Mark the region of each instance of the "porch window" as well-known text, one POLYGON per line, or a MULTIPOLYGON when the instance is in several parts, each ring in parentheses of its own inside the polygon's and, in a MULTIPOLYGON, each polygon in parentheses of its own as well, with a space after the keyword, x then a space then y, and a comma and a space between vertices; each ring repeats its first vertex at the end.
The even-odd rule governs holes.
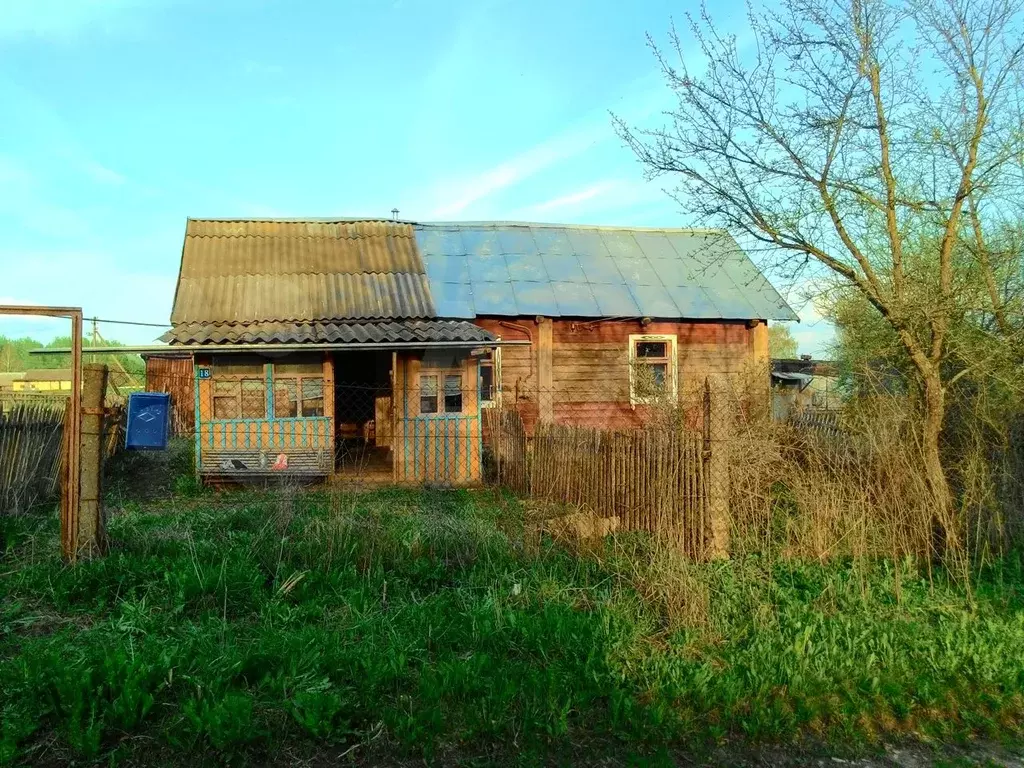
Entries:
POLYGON ((462 381, 461 375, 446 375, 444 387, 444 409, 446 413, 461 413, 463 406, 462 381))
POLYGON ((420 378, 420 414, 425 415, 443 413, 461 413, 463 408, 462 376, 458 374, 422 374, 420 378), (443 387, 443 391, 439 391, 439 386, 443 387))
POLYGON ((676 335, 629 335, 630 377, 630 396, 631 404, 647 404, 676 399, 677 390, 676 335))
POLYGON ((315 417, 324 416, 324 384, 322 375, 279 375, 275 369, 274 376, 274 418, 315 417))
POLYGON ((266 417, 266 389, 264 380, 255 378, 243 378, 239 379, 214 380, 213 417, 218 420, 243 419, 262 419, 266 417))

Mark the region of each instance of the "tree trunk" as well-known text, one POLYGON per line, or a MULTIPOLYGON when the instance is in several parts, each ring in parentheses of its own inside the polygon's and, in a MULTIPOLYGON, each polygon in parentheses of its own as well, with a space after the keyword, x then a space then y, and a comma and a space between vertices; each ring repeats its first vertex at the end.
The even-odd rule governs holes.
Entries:
POLYGON ((940 441, 945 413, 944 390, 939 374, 930 372, 924 376, 924 418, 922 428, 922 442, 925 477, 933 505, 933 525, 935 532, 936 548, 939 554, 959 551, 960 543, 954 519, 952 495, 940 452, 940 441))

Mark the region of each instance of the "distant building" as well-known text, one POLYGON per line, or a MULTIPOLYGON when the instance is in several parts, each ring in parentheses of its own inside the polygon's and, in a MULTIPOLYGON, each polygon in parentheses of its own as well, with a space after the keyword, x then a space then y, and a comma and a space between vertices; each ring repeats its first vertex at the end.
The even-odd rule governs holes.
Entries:
POLYGON ((0 373, 0 393, 13 391, 14 382, 21 380, 24 376, 24 372, 10 372, 6 373, 0 373))
POLYGON ((834 361, 812 359, 810 355, 805 355, 798 359, 773 359, 771 370, 772 404, 773 416, 776 420, 784 421, 799 413, 809 410, 823 411, 838 410, 842 401, 838 381, 838 370, 834 361))
POLYGON ((21 377, 14 379, 11 383, 11 390, 15 392, 32 393, 70 393, 72 386, 72 374, 71 369, 37 369, 27 371, 21 374, 15 374, 21 377))

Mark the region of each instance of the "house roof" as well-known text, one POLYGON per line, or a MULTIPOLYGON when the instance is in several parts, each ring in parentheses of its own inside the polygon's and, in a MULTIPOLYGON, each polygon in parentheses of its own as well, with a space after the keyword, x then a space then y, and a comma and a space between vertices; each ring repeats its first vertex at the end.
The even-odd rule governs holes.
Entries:
POLYGON ((169 339, 182 343, 208 343, 246 334, 280 338, 285 324, 292 336, 348 333, 370 321, 472 319, 478 316, 645 317, 668 319, 750 319, 791 320, 797 317, 727 232, 716 230, 647 229, 502 222, 460 223, 418 223, 372 220, 188 220, 169 339), (196 324, 222 326, 216 330, 196 331, 196 324), (239 324, 257 324, 261 329, 238 330, 239 324))
POLYGON ((467 321, 447 320, 407 320, 355 323, 234 323, 190 323, 177 326, 163 337, 167 342, 184 344, 312 343, 415 342, 492 342, 495 338, 491 333, 467 321))
POLYGON ((472 318, 481 315, 518 316, 539 314, 554 317, 635 317, 705 319, 741 319, 796 320, 793 311, 728 233, 722 230, 626 228, 547 224, 482 222, 415 224, 415 239, 425 263, 431 291, 440 316, 472 318))
POLYGON ((171 323, 298 322, 436 317, 424 268, 410 224, 376 221, 241 221, 188 220, 171 323))

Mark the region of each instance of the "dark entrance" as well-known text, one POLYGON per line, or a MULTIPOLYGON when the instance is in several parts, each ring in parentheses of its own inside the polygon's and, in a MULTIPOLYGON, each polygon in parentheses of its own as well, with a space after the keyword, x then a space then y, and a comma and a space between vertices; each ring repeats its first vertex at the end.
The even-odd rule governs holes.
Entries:
POLYGON ((391 461, 389 444, 392 388, 391 379, 392 352, 388 351, 355 351, 335 354, 335 393, 336 472, 346 479, 390 481, 391 477, 391 461))

